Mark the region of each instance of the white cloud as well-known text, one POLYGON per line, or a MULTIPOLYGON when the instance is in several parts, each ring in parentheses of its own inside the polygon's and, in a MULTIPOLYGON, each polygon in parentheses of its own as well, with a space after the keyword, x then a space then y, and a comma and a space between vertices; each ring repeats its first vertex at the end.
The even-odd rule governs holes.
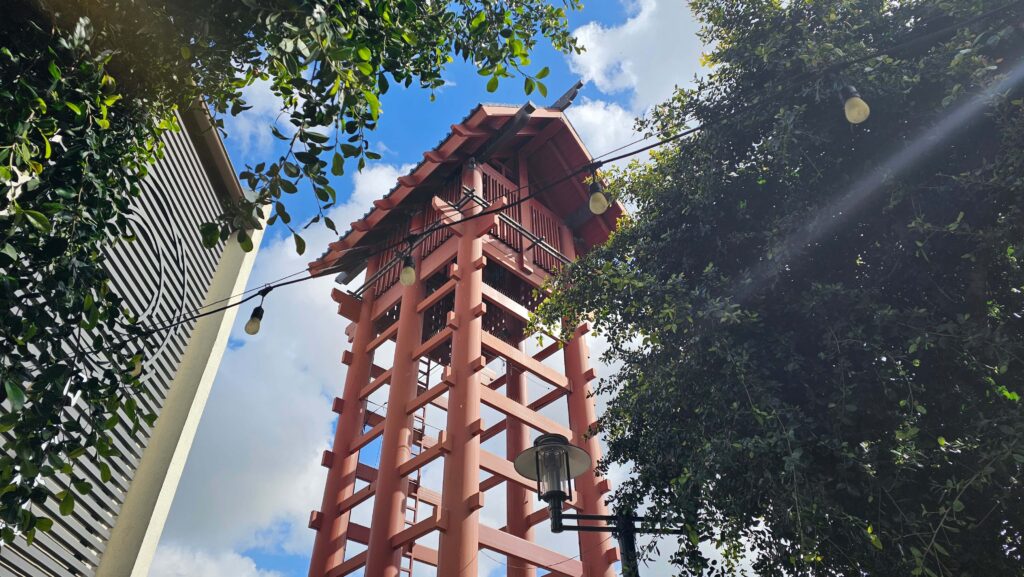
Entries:
POLYGON ((212 554, 177 546, 162 546, 157 553, 150 577, 282 577, 279 572, 259 570, 251 559, 231 552, 212 554))
POLYGON ((566 110, 566 114, 591 154, 597 157, 607 153, 639 138, 639 134, 633 130, 635 119, 634 114, 615 103, 583 97, 581 101, 566 110))
MULTIPOLYGON (((243 90, 243 99, 252 108, 242 112, 237 116, 226 115, 224 119, 228 142, 235 145, 245 159, 256 156, 265 156, 271 152, 275 140, 270 131, 270 126, 274 124, 283 107, 281 99, 272 92, 270 81, 258 80, 243 90)), ((282 128, 293 128, 289 123, 283 123, 282 128)))
MULTIPOLYGON (((267 296, 261 331, 257 336, 247 336, 240 330, 255 302, 242 307, 232 337, 242 344, 226 353, 212 391, 171 512, 160 550, 185 547, 219 554, 255 547, 307 555, 312 545, 313 532, 306 527, 309 511, 319 508, 326 472, 319 465, 321 451, 329 446, 334 415, 330 409, 330 398, 340 394, 346 371, 339 358, 347 343, 344 332, 347 321, 336 314, 336 304, 329 298, 334 279, 327 277, 282 288, 267 296)), ((356 175, 350 199, 330 212, 340 228, 363 215, 374 199, 381 198, 407 168, 378 164, 356 175)), ((257 286, 303 269, 316 254, 296 255, 291 239, 283 238, 262 247, 249 286, 257 286)), ((324 227, 313 226, 304 234, 311 251, 319 251, 336 237, 324 227)), ((167 557, 161 555, 155 565, 163 572, 167 557)))
POLYGON ((675 86, 689 82, 699 69, 699 59, 703 43, 695 36, 699 26, 682 0, 636 0, 629 3, 633 15, 620 26, 607 27, 593 21, 577 29, 575 34, 586 49, 582 54, 573 55, 570 60, 571 69, 588 81, 593 81, 599 90, 607 94, 631 92, 631 108, 638 114, 671 96, 675 86))

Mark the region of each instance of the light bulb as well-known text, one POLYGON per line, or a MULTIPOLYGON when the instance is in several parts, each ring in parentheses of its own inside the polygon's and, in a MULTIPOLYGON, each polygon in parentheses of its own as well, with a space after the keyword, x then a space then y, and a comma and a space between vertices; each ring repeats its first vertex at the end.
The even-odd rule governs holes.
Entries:
POLYGON ((604 193, 601 185, 595 174, 590 187, 589 208, 592 213, 596 215, 600 215, 607 211, 610 206, 610 203, 607 197, 604 193))
POLYGON ((858 124, 862 123, 868 119, 870 115, 870 108, 866 102, 862 99, 856 89, 851 86, 847 86, 842 90, 841 94, 844 104, 844 113, 848 122, 852 124, 858 124))
POLYGON ((245 332, 250 335, 256 335, 260 329, 264 311, 263 307, 260 305, 255 308, 252 313, 249 320, 246 323, 244 327, 245 332))
POLYGON ((400 284, 407 287, 415 284, 417 279, 417 275, 414 261, 412 256, 405 256, 403 262, 403 266, 400 272, 399 280, 400 284))

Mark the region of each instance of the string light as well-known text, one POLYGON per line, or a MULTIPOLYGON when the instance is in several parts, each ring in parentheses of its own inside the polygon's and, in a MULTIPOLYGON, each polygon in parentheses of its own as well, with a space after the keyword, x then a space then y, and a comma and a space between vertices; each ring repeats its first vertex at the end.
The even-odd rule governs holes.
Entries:
MULTIPOLYGON (((454 224, 496 213, 518 204, 584 172, 592 172, 604 164, 627 158, 680 139, 737 116, 740 111, 735 111, 719 118, 664 138, 653 143, 611 158, 591 161, 561 178, 535 190, 500 209, 493 209, 466 216, 455 223, 448 224, 440 221, 418 233, 421 237, 454 224)), ((884 49, 878 49, 858 57, 835 63, 815 73, 808 72, 797 78, 801 83, 816 77, 822 77, 859 63, 914 45, 919 45, 940 37, 949 32, 987 19, 1024 4, 1024 0, 1014 0, 1006 4, 962 21, 937 28, 922 36, 895 43, 884 49)), ((132 337, 149 336, 240 305, 274 288, 311 280, 336 273, 337 269, 329 266, 314 274, 300 278, 284 280, 307 271, 298 271, 270 284, 258 294, 249 295, 236 302, 227 304, 202 312, 197 312, 214 304, 228 301, 232 298, 250 293, 251 289, 237 295, 232 295, 179 316, 163 325, 142 331, 132 337)), ((870 108, 853 87, 849 86, 840 90, 840 95, 849 94, 849 98, 843 98, 844 112, 851 123, 864 122, 870 114, 870 108)), ((120 346, 125 342, 115 342, 110 346, 83 351, 84 354, 94 354, 120 346)), ((646 137, 602 154, 604 156, 648 139, 646 137)), ((373 256, 396 247, 391 245, 365 256, 373 256)), ((759 100, 745 109, 764 103, 759 100)), ((258 306, 259 314, 262 319, 262 306, 258 306)), ((257 319, 255 330, 259 331, 259 323, 257 319)), ((592 197, 594 187, 592 183, 591 187, 592 197)), ((257 317, 255 309, 252 316, 257 317)), ((602 190, 602 196, 607 197, 602 190)), ((340 254, 334 257, 340 259, 340 254)))
POLYGON ((408 287, 414 285, 417 280, 417 274, 415 266, 415 262, 411 254, 403 256, 403 266, 400 272, 399 279, 400 285, 408 287))
POLYGON ((264 315, 264 309, 261 304, 253 309, 253 310, 248 321, 246 323, 244 327, 245 332, 250 335, 257 335, 261 326, 261 322, 264 315))
POLYGON ((607 211, 611 204, 607 196, 604 192, 603 187, 596 173, 594 171, 589 189, 590 194, 588 203, 590 211, 595 215, 599 215, 603 214, 607 211))
POLYGON ((840 96, 843 102, 844 112, 847 121, 852 124, 856 125, 862 123, 868 119, 870 115, 870 108, 867 103, 863 100, 855 87, 851 85, 847 85, 841 89, 840 96))
POLYGON ((255 307, 252 312, 249 319, 244 326, 244 331, 250 335, 255 335, 259 332, 264 314, 263 302, 266 296, 272 291, 274 287, 273 285, 269 285, 260 290, 258 294, 261 297, 260 304, 255 307))

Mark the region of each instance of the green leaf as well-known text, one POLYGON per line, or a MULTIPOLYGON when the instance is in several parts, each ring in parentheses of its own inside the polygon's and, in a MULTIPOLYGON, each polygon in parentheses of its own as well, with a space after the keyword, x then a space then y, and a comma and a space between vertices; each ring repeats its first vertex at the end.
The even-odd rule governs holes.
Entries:
POLYGON ((59 494, 60 498, 59 511, 61 515, 66 516, 70 514, 74 510, 75 504, 75 498, 73 493, 69 490, 67 491, 63 491, 59 494))
POLYGON ((499 85, 499 80, 496 75, 491 77, 486 86, 486 90, 492 93, 496 91, 499 85))
POLYGON ((329 137, 325 134, 310 130, 304 130, 303 133, 310 139, 318 143, 325 143, 329 141, 329 137))
POLYGON ((372 55, 370 50, 366 47, 361 47, 357 49, 357 54, 360 59, 364 61, 369 61, 372 55))
POLYGON ((105 483, 110 481, 112 478, 111 470, 108 464, 104 462, 100 462, 97 466, 98 466, 101 481, 105 483))
POLYGON ((5 380, 4 385, 8 400, 11 402, 12 408, 15 411, 20 411, 26 401, 25 393, 20 385, 11 380, 5 380))
POLYGON ((18 253, 14 246, 6 242, 1 250, 0 248, 0 254, 3 254, 7 256, 13 261, 18 261, 18 253))
POLYGON ((336 176, 342 176, 344 173, 344 159, 340 153, 335 152, 333 156, 332 162, 331 169, 332 174, 336 176))
POLYGON ((301 256, 305 251, 306 245, 304 239, 296 233, 293 233, 293 237, 295 244, 296 248, 296 252, 301 256))
POLYGON ((79 106, 71 102, 65 101, 64 105, 71 110, 77 115, 82 115, 82 111, 79 106))
POLYGON ((380 104, 379 100, 376 95, 369 91, 364 90, 363 93, 366 100, 370 108, 371 117, 375 120, 378 118, 380 110, 380 104))
POLYGON ((243 251, 248 253, 252 251, 254 247, 251 237, 244 230, 240 230, 237 234, 237 239, 239 244, 243 251))
POLYGON ((480 11, 472 20, 470 23, 470 30, 475 32, 485 23, 486 19, 486 12, 480 11))
POLYGON ((50 232, 52 229, 51 223, 43 213, 32 210, 23 210, 22 212, 33 227, 42 232, 50 232))
POLYGON ((49 518, 45 517, 39 517, 36 521, 35 528, 40 531, 47 532, 51 530, 53 525, 53 520, 49 518))
POLYGON ((536 75, 536 79, 541 79, 546 78, 549 74, 550 72, 549 67, 546 66, 540 70, 536 75))
POLYGON ((60 71, 55 62, 51 60, 48 65, 48 69, 51 76, 54 80, 61 80, 61 75, 60 71))
POLYGON ((538 91, 543 97, 547 97, 548 92, 547 89, 546 85, 543 83, 538 81, 537 84, 536 82, 538 91))
POLYGON ((214 223, 205 223, 199 226, 203 245, 207 248, 212 248, 216 246, 220 240, 220 230, 218 225, 214 223))
POLYGON ((533 91, 535 87, 533 79, 528 77, 524 79, 524 91, 526 95, 530 95, 533 91))

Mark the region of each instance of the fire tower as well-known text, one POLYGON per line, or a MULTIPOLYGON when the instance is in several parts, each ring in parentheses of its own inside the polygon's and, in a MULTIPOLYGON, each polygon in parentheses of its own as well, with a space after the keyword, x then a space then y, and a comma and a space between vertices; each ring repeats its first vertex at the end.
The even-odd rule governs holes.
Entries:
MULTIPOLYGON (((567 174, 592 160, 564 114, 565 97, 553 107, 479 105, 406 176, 318 260, 310 265, 310 271, 340 270, 339 283, 347 283, 365 270, 365 284, 352 292, 333 290, 339 313, 352 321, 346 332, 352 347, 341 356, 348 368, 342 395, 332 405, 339 418, 332 450, 324 452, 322 463, 329 471, 321 508, 310 515, 310 528, 317 530, 309 577, 339 577, 360 571, 367 577, 410 577, 416 562, 436 567, 437 577, 477 577, 481 549, 506 556, 509 577, 563 576, 613 577, 617 550, 607 534, 579 532, 579 557, 563 556, 534 541, 534 526, 547 520, 547 511, 535 494, 536 484, 517 474, 510 461, 540 433, 561 433, 597 458, 598 441, 585 435, 595 422, 585 324, 577 327, 571 340, 530 348, 537 338, 525 332, 530 309, 537 305, 542 284, 565 263, 608 237, 622 209, 617 204, 598 217, 589 211, 586 175, 565 179, 567 174), (506 493, 505 527, 490 527, 480 519, 487 495, 499 491, 506 493), (422 469, 443 464, 443 483, 434 491, 423 482, 422 469), (367 526, 352 520, 353 509, 372 500, 372 518, 367 526), (427 407, 444 411, 444 428, 426 428, 427 407), (379 448, 379 467, 373 468, 358 458, 371 445, 379 448), (417 278, 399 280, 411 255, 417 278), (387 403, 369 404, 368 397, 386 391, 387 403), (562 406, 568 421, 542 414, 562 406)), ((589 514, 607 514, 603 497, 610 487, 591 470, 576 480, 574 499, 566 506, 589 514)))

